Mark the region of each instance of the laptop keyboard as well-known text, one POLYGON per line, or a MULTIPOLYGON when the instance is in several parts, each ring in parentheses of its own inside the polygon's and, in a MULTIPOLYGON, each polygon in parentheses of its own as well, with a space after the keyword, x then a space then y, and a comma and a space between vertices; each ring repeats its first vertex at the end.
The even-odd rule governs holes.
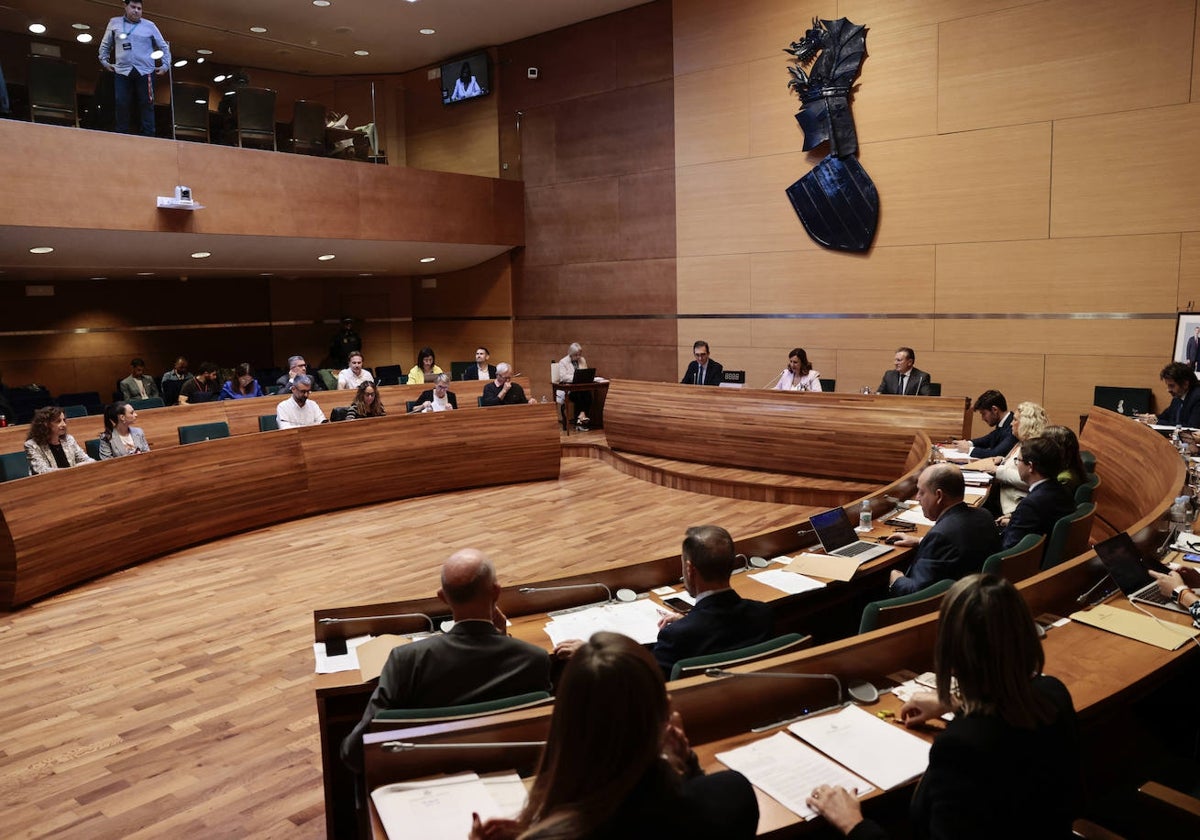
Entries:
POLYGON ((844 557, 852 557, 876 547, 874 544, 863 541, 858 541, 836 550, 834 554, 844 557))
POLYGON ((1172 603, 1170 595, 1166 595, 1161 592, 1156 585, 1144 588, 1136 596, 1141 600, 1157 604, 1168 604, 1172 603))

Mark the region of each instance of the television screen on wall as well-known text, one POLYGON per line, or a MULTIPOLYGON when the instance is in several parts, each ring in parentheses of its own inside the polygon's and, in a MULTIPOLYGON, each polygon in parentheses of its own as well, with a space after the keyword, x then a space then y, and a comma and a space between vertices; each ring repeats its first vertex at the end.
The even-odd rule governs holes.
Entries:
POLYGON ((449 104, 485 96, 490 93, 490 69, 487 53, 480 52, 445 62, 441 68, 442 104, 449 104))

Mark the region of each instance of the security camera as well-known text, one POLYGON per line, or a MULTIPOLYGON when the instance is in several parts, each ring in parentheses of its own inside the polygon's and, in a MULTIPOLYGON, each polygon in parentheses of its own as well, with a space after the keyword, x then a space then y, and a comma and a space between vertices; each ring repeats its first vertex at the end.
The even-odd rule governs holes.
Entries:
POLYGON ((528 67, 527 70, 527 79, 537 79, 539 75, 539 69, 536 67, 528 67))

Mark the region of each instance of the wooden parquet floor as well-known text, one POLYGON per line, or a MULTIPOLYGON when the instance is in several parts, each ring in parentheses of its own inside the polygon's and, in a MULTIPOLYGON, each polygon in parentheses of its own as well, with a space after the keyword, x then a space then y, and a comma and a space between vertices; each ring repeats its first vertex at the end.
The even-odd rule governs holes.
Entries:
POLYGON ((346 511, 220 539, 90 583, 0 618, 2 739, 0 743, 0 836, 7 838, 318 838, 324 836, 324 812, 313 686, 312 619, 313 609, 431 595, 441 561, 459 546, 478 546, 495 559, 502 583, 546 577, 676 552, 686 526, 711 522, 726 526, 735 537, 804 519, 809 508, 716 498, 642 483, 592 459, 565 458, 559 480, 449 494, 346 511))

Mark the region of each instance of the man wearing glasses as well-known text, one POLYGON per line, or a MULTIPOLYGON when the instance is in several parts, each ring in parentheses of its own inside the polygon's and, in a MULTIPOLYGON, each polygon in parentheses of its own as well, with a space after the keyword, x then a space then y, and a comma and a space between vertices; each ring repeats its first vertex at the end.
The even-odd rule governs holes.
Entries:
MULTIPOLYGON (((277 380, 277 385, 280 386, 280 392, 291 390, 294 381, 297 376, 303 374, 307 374, 307 364, 304 357, 299 355, 295 355, 288 358, 289 372, 277 380)), ((313 390, 325 390, 319 381, 319 377, 310 377, 313 390)))
POLYGON ((291 388, 292 396, 278 404, 276 415, 277 424, 280 429, 294 428, 321 424, 327 422, 326 418, 321 409, 315 402, 309 402, 309 395, 312 390, 313 379, 305 374, 299 374, 294 378, 291 388))
POLYGON ((1063 456, 1059 445, 1047 437, 1039 436, 1023 442, 1017 465, 1019 476, 1030 488, 1027 496, 1018 504, 1002 534, 1002 548, 1009 548, 1016 544, 1028 533, 1049 535, 1058 519, 1074 512, 1076 506, 1068 490, 1056 480, 1063 467, 1063 456))
POLYGON ((710 351, 708 343, 702 340, 694 342, 693 351, 695 360, 690 363, 682 379, 681 384, 716 386, 722 381, 723 367, 720 363, 710 359, 710 351))

